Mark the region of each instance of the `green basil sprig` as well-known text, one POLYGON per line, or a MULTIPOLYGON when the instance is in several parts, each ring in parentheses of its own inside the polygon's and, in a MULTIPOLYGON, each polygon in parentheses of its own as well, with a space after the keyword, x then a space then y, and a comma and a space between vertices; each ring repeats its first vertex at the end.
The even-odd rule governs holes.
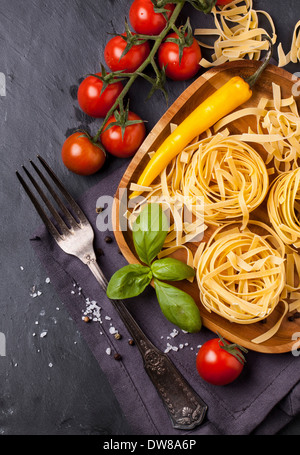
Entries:
POLYGON ((193 268, 178 260, 173 258, 167 258, 154 260, 162 248, 169 230, 168 220, 166 216, 163 212, 159 204, 148 204, 144 208, 136 220, 133 226, 133 240, 136 251, 141 261, 147 265, 135 264, 128 265, 118 270, 110 279, 107 290, 107 295, 111 300, 124 299, 137 296, 142 293, 154 278, 155 289, 156 295, 162 312, 168 320, 182 329, 192 333, 197 332, 201 329, 202 323, 199 310, 194 300, 190 295, 183 291, 160 280, 173 281, 177 281, 190 278, 194 276, 195 272, 193 268))

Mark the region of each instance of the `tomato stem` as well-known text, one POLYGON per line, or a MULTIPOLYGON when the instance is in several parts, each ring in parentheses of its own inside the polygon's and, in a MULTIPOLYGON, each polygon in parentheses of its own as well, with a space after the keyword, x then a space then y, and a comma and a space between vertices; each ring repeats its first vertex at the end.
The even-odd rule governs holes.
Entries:
POLYGON ((158 77, 157 73, 158 69, 154 61, 154 57, 160 45, 170 30, 172 30, 176 20, 182 9, 184 5, 186 0, 182 0, 176 4, 175 8, 169 20, 160 35, 152 36, 138 34, 137 39, 150 39, 154 40, 154 44, 148 56, 145 60, 140 66, 135 73, 121 73, 122 77, 129 77, 129 78, 122 91, 118 97, 115 102, 106 115, 100 128, 92 140, 95 144, 98 141, 107 121, 122 101, 137 78, 144 70, 150 63, 154 69, 157 76, 158 77))
POLYGON ((217 332, 218 337, 220 338, 219 343, 220 348, 223 349, 234 356, 238 361, 244 365, 246 362, 246 360, 242 352, 243 351, 244 353, 248 353, 247 349, 235 343, 231 344, 229 343, 217 332))

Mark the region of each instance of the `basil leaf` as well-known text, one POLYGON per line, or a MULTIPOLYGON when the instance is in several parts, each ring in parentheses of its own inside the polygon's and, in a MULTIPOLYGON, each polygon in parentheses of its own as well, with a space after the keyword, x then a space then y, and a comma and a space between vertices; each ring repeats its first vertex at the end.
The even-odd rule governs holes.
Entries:
POLYGON ((150 265, 152 261, 160 251, 163 245, 169 229, 168 219, 158 204, 149 204, 145 206, 133 225, 133 240, 136 251, 141 261, 146 264, 150 265))
POLYGON ((163 259, 157 260, 152 263, 151 268, 154 277, 158 279, 174 281, 177 281, 193 277, 196 275, 194 269, 181 261, 173 258, 165 258, 163 259))
POLYGON ((130 264, 118 270, 111 278, 108 284, 107 291, 106 290, 107 296, 111 299, 124 299, 134 297, 142 293, 144 290, 150 283, 152 279, 152 273, 149 267, 138 264, 130 264))
POLYGON ((192 333, 199 332, 202 326, 202 322, 199 310, 194 300, 190 295, 175 287, 155 279, 154 279, 156 295, 162 311, 164 315, 168 320, 182 329, 192 333))

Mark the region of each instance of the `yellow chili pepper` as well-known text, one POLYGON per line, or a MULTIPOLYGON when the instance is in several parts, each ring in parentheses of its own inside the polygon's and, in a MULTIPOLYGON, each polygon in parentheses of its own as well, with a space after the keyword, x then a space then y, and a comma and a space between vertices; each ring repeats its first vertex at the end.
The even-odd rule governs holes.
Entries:
MULTIPOLYGON (((175 157, 195 138, 211 127, 219 120, 250 99, 252 95, 252 87, 268 63, 272 53, 272 45, 271 49, 263 64, 253 76, 246 80, 238 76, 232 78, 203 102, 180 124, 176 128, 165 140, 159 147, 143 171, 137 182, 138 185, 149 186, 168 164, 175 157)), ((129 197, 130 199, 142 193, 138 191, 134 191, 129 197)))

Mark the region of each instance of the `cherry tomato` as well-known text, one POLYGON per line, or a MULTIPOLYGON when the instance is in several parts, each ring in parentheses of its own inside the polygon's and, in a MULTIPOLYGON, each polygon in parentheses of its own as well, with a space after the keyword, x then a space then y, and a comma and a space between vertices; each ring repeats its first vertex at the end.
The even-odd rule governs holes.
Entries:
POLYGON ((215 4, 220 5, 226 5, 232 2, 234 0, 217 0, 217 3, 215 4))
MULTIPOLYGON (((101 95, 101 91, 103 86, 103 82, 95 76, 87 76, 82 82, 79 87, 77 96, 79 105, 84 112, 88 115, 92 117, 99 118, 105 117, 107 113, 112 106, 123 89, 123 85, 121 81, 119 81, 109 84, 105 89, 101 95)), ((96 73, 96 75, 101 76, 101 73, 96 73)))
MULTIPOLYGON (((134 0, 130 8, 129 15, 130 22, 133 28, 136 32, 140 34, 151 35, 159 35, 165 27, 166 23, 166 20, 163 14, 154 12, 154 8, 153 3, 149 0, 134 0)), ((166 4, 165 9, 169 11, 167 13, 168 20, 173 12, 175 8, 175 4, 166 4)))
MULTIPOLYGON (((113 71, 119 71, 134 72, 138 69, 148 56, 150 52, 150 47, 147 41, 141 44, 133 45, 129 51, 121 58, 122 54, 125 49, 127 44, 125 40, 120 36, 116 36, 109 40, 104 50, 104 57, 107 64, 109 68, 113 71)), ((127 36, 124 33, 123 36, 127 36)))
POLYGON ((76 132, 67 138, 62 147, 62 160, 66 167, 73 172, 80 175, 91 175, 101 169, 104 164, 106 156, 105 153, 99 144, 93 143, 88 134, 83 132, 76 132))
MULTIPOLYGON (((130 125, 126 126, 123 138, 122 140, 122 134, 121 127, 116 125, 112 126, 101 134, 101 141, 106 150, 111 154, 115 156, 123 158, 127 158, 133 156, 139 148, 145 137, 146 131, 144 123, 137 123, 130 125)), ((136 114, 130 111, 129 110, 128 117, 128 121, 135 120, 141 120, 141 118, 136 114)), ((113 114, 108 120, 105 125, 104 130, 111 122, 115 122, 116 120, 113 114)))
POLYGON ((234 345, 230 345, 226 340, 222 340, 218 338, 214 338, 204 343, 197 353, 196 365, 199 375, 207 382, 216 385, 225 385, 234 381, 241 373, 244 367, 244 358, 240 350, 234 345), (236 358, 237 354, 241 361, 236 358))
MULTIPOLYGON (((192 46, 184 47, 180 65, 179 62, 179 44, 172 42, 163 42, 158 49, 158 62, 161 69, 164 65, 166 68, 166 76, 174 80, 184 80, 189 79, 196 75, 200 68, 199 64, 201 57, 201 52, 200 47, 195 38, 193 38, 192 46)), ((175 33, 171 33, 166 38, 176 38, 179 36, 175 33)))

